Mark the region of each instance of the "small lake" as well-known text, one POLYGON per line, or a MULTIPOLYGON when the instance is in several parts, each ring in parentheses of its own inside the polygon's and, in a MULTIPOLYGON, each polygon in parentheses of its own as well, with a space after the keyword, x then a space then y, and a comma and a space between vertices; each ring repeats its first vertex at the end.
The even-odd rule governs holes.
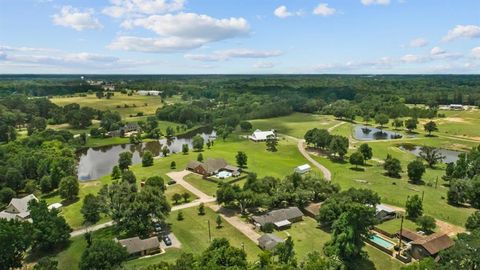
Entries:
POLYGON ((353 134, 355 139, 363 141, 376 140, 386 140, 397 139, 402 138, 402 135, 398 133, 392 131, 386 130, 381 130, 377 128, 374 127, 357 125, 354 129, 354 134, 353 134))
MULTIPOLYGON (((443 163, 450 163, 455 162, 459 159, 459 155, 463 153, 464 152, 452 150, 437 148, 436 148, 439 152, 440 154, 444 156, 443 163)), ((403 150, 411 153, 419 157, 420 155, 421 150, 421 146, 405 144, 403 145, 399 145, 398 147, 403 150)))
POLYGON ((140 163, 142 159, 144 151, 148 150, 152 152, 155 157, 161 156, 162 155, 161 151, 164 146, 167 146, 171 153, 177 153, 182 151, 182 144, 188 144, 190 149, 192 149, 192 138, 198 134, 204 138, 205 142, 209 140, 211 141, 215 139, 216 135, 215 131, 211 128, 201 128, 173 138, 169 140, 165 139, 161 139, 157 141, 146 142, 139 144, 127 144, 107 146, 83 149, 77 152, 77 154, 79 161, 77 170, 78 179, 83 181, 86 180, 94 180, 111 173, 113 167, 118 164, 119 153, 130 151, 132 154, 132 163, 135 164, 140 163))

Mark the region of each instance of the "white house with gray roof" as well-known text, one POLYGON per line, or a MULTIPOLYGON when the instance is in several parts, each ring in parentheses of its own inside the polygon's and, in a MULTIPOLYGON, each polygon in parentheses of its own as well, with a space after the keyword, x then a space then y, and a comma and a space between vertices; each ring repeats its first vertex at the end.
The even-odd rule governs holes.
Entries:
POLYGON ((28 209, 28 203, 33 200, 39 201, 38 200, 33 193, 22 198, 13 198, 10 202, 6 209, 0 212, 0 218, 6 219, 8 220, 15 219, 25 221, 29 221, 30 217, 30 212, 28 209))
POLYGON ((269 136, 277 137, 274 131, 275 130, 263 131, 256 129, 249 137, 249 139, 255 142, 257 142, 266 141, 269 136))

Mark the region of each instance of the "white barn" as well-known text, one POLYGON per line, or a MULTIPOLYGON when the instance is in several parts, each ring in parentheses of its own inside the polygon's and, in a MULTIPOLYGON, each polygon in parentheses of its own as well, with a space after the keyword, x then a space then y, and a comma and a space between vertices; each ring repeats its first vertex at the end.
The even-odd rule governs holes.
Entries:
POLYGON ((163 91, 153 90, 138 90, 137 93, 138 95, 147 96, 157 96, 161 94, 162 92, 163 91))
POLYGON ((273 136, 276 137, 274 130, 266 131, 262 131, 258 129, 257 128, 249 137, 250 140, 257 142, 266 141, 269 136, 273 136))
POLYGON ((464 110, 464 109, 463 105, 459 104, 450 104, 449 107, 450 110, 464 110))
POLYGON ((304 164, 302 165, 301 165, 295 168, 294 171, 295 172, 300 174, 304 174, 310 172, 311 168, 312 167, 308 164, 304 164))

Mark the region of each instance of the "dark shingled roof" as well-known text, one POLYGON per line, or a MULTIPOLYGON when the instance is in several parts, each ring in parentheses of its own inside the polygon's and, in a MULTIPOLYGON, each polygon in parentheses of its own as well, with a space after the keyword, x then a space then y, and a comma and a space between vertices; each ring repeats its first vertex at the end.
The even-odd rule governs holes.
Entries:
POLYGON ((280 243, 284 242, 285 240, 273 234, 265 234, 258 238, 259 246, 266 250, 270 250, 280 243))
POLYGON ((285 220, 289 220, 301 217, 303 216, 303 214, 298 207, 290 207, 288 208, 280 209, 271 211, 263 215, 259 216, 253 216, 252 219, 256 222, 260 224, 262 226, 268 223, 274 223, 285 220))
POLYGON ((454 241, 447 235, 442 233, 436 233, 431 235, 417 240, 413 242, 412 241, 412 245, 419 245, 423 247, 432 255, 434 255, 441 251, 450 247, 454 245, 454 241))
POLYGON ((153 237, 146 239, 141 239, 138 237, 133 237, 131 238, 130 238, 119 240, 119 243, 126 248, 128 253, 131 254, 137 253, 142 251, 159 248, 160 244, 158 239, 157 237, 153 237))
MULTIPOLYGON (((413 241, 419 240, 420 239, 424 237, 416 233, 405 228, 403 228, 402 231, 402 238, 407 239, 413 241)), ((400 235, 400 231, 399 232, 398 230, 397 235, 400 235)))

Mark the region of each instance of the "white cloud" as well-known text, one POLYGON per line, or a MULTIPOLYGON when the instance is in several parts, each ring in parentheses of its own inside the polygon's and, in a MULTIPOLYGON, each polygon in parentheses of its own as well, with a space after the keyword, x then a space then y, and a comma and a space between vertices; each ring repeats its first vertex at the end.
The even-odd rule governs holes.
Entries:
POLYGON ((260 62, 256 62, 253 66, 254 68, 261 69, 269 69, 274 67, 275 65, 275 64, 271 62, 259 61, 260 62))
POLYGON ((248 49, 232 49, 228 50, 217 51, 211 54, 188 54, 184 57, 191 60, 200 61, 223 61, 228 60, 232 58, 267 58, 279 56, 283 54, 282 52, 277 50, 269 51, 264 51, 248 49))
POLYGON ((471 53, 474 58, 480 59, 480 45, 479 47, 473 48, 471 51, 471 53))
POLYGON ((480 38, 480 26, 474 25, 457 25, 455 28, 451 29, 448 33, 443 39, 445 41, 452 41, 456 39, 463 38, 480 38))
POLYGON ((143 18, 127 20, 122 23, 122 27, 129 29, 136 27, 141 27, 152 31, 160 36, 153 38, 149 38, 130 36, 121 36, 115 39, 108 47, 112 49, 117 49, 148 52, 167 52, 198 48, 208 43, 248 35, 250 30, 248 22, 243 18, 237 18, 217 19, 209 16, 192 13, 180 13, 176 14, 154 15, 143 18))
POLYGON ((361 3, 364 5, 388 5, 390 4, 390 0, 361 0, 361 3))
POLYGON ((5 52, 1 51, 0 52, 0 60, 6 60, 7 56, 7 54, 5 52))
POLYGON ((102 12, 107 15, 113 17, 118 18, 123 17, 138 16, 144 14, 148 15, 165 13, 178 11, 184 9, 185 0, 110 0, 111 6, 104 8, 102 12))
POLYGON ((294 15, 295 14, 289 11, 288 10, 286 6, 282 5, 283 6, 280 6, 274 10, 274 15, 280 18, 286 18, 294 15))
POLYGON ((336 9, 334 8, 329 7, 327 3, 321 3, 313 10, 313 14, 317 15, 326 16, 324 17, 330 16, 336 13, 336 9))
POLYGON ((401 57, 401 61, 405 63, 421 63, 429 61, 429 58, 424 56, 418 55, 408 54, 401 57))
POLYGON ((434 56, 441 55, 445 54, 446 52, 445 50, 439 47, 435 47, 431 49, 430 54, 434 56))
POLYGON ((423 38, 417 38, 412 40, 411 40, 409 44, 409 47, 416 48, 423 47, 429 44, 429 41, 423 38))
POLYGON ((56 25, 73 28, 78 31, 81 31, 87 29, 98 29, 103 27, 97 18, 94 17, 94 9, 87 9, 83 12, 78 9, 71 6, 63 6, 60 11, 60 13, 55 14, 52 16, 54 25, 56 25))

